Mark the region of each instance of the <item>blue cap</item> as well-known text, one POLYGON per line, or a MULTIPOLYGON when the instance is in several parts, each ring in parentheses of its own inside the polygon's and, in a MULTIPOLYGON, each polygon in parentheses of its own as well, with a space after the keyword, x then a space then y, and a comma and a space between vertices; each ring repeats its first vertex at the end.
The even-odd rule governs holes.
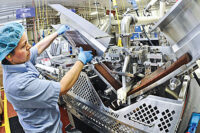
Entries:
POLYGON ((13 23, 9 23, 4 26, 0 27, 0 61, 2 61, 12 50, 16 48, 24 32, 24 26, 22 24, 15 22, 11 22, 13 23))

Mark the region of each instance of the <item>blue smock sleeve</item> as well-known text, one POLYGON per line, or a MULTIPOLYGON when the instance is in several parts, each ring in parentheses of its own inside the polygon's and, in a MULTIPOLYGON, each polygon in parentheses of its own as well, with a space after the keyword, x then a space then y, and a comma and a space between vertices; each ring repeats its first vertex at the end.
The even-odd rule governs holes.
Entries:
POLYGON ((30 53, 30 60, 33 65, 35 65, 36 59, 38 56, 38 50, 36 46, 32 47, 31 46, 30 53))

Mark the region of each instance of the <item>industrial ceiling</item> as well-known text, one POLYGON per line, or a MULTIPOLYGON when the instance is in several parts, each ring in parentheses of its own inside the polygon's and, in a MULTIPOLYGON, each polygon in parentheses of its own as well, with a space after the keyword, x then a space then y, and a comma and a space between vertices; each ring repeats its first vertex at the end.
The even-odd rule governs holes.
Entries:
MULTIPOLYGON (((93 11, 90 9, 94 9, 93 10, 97 7, 99 8, 97 9, 109 9, 109 0, 0 0, 0 23, 6 22, 7 20, 9 21, 14 19, 16 10, 17 9, 29 7, 35 5, 35 7, 42 7, 47 4, 61 4, 67 7, 79 9, 77 8, 85 8, 85 10, 88 10, 93 11), (95 4, 96 3, 98 4, 95 4)), ((119 6, 120 9, 124 9, 131 6, 127 1, 128 0, 117 0, 117 2, 119 6)), ((143 0, 146 1, 150 1, 148 0, 143 0)))
MULTIPOLYGON (((13 21, 15 18, 16 10, 21 8, 32 7, 32 6, 39 7, 43 8, 47 4, 60 4, 65 6, 68 8, 75 8, 79 10, 79 14, 87 12, 87 14, 96 10, 97 7, 99 9, 97 10, 103 14, 103 11, 105 14, 105 10, 109 10, 110 5, 113 10, 111 0, 0 0, 0 23, 4 23, 9 21, 13 21)), ((132 0, 116 0, 118 5, 118 9, 122 12, 118 12, 121 13, 119 14, 124 13, 127 8, 131 8, 131 4, 129 2, 132 0)), ((137 4, 138 2, 139 9, 144 9, 144 7, 151 1, 149 0, 136 0, 137 4)), ((166 0, 170 2, 176 0, 166 0)), ((156 5, 160 5, 158 1, 156 5)))
MULTIPOLYGON (((0 4, 0 8, 7 8, 19 6, 32 6, 32 3, 39 3, 39 1, 40 1, 41 5, 43 3, 53 4, 58 3, 56 4, 61 4, 65 6, 77 7, 81 7, 85 6, 87 7, 91 6, 91 7, 93 6, 94 8, 95 4, 95 3, 99 3, 99 6, 102 7, 107 7, 108 9, 109 4, 109 0, 80 0, 82 1, 78 0, 13 0, 6 1, 4 0, 0 0, 1 6, 0 4)), ((130 4, 128 4, 127 0, 118 0, 117 2, 119 6, 120 7, 126 6, 125 7, 130 6, 130 4)), ((147 2, 150 0, 144 0, 142 1, 147 1, 147 2)), ((140 0, 135 0, 138 1, 140 0)))

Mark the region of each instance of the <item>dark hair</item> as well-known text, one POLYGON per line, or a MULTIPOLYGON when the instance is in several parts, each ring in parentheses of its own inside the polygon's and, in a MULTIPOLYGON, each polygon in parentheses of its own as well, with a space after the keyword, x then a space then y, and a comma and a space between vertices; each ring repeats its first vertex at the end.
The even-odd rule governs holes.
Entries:
MULTIPOLYGON (((2 60, 2 64, 7 65, 11 65, 11 62, 9 61, 5 58, 2 60)), ((9 53, 14 54, 15 53, 14 49, 9 53)))

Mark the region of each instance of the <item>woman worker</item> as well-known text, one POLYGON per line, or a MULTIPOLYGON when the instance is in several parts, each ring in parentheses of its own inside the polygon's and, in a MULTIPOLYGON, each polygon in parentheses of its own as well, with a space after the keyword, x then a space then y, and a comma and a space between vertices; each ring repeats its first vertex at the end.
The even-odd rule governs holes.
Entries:
POLYGON ((68 29, 65 25, 60 28, 55 32, 48 36, 32 47, 28 42, 27 36, 24 31, 24 27, 19 23, 13 22, 15 23, 10 23, 0 28, 0 61, 2 62, 3 72, 3 84, 8 101, 12 104, 14 108, 18 115, 19 121, 23 128, 26 133, 62 133, 62 124, 60 120, 60 114, 58 104, 57 104, 59 96, 65 94, 74 84, 78 78, 81 71, 84 65, 85 64, 91 61, 93 57, 90 51, 83 51, 81 47, 78 57, 78 61, 76 61, 74 65, 65 75, 60 82, 53 81, 41 79, 39 77, 40 74, 34 65, 37 57, 39 55, 48 47, 57 36, 62 34, 68 29))

